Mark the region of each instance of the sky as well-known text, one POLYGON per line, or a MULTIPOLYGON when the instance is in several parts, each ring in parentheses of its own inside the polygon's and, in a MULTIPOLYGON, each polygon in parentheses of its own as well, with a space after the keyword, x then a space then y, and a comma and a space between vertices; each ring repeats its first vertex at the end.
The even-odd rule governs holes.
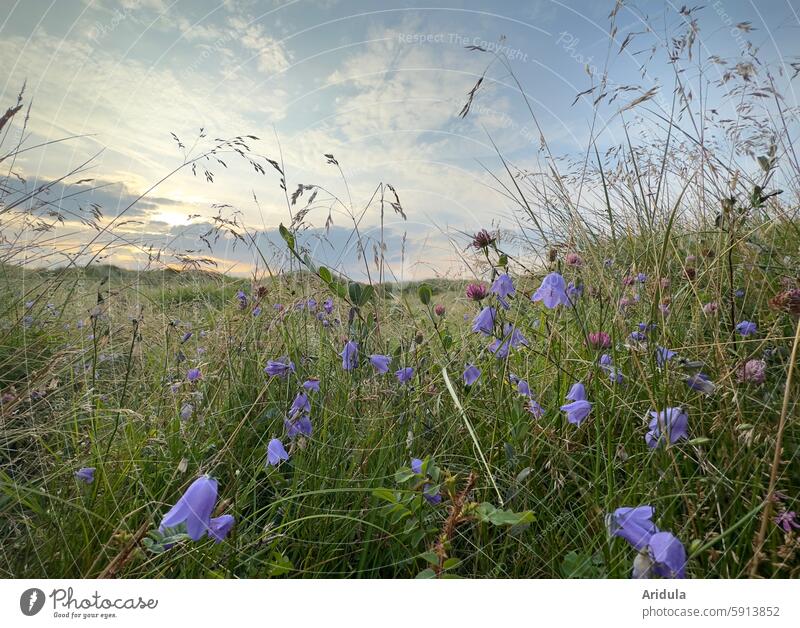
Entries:
MULTIPOLYGON (((512 202, 497 190, 496 177, 504 177, 497 151, 519 168, 542 168, 540 136, 512 76, 493 60, 492 51, 505 55, 554 153, 580 155, 594 135, 602 147, 621 142, 619 105, 594 107, 591 97, 574 99, 606 69, 614 82, 658 89, 671 99, 671 69, 657 56, 641 69, 666 32, 683 27, 679 2, 627 2, 618 10, 613 44, 609 47, 609 16, 613 2, 534 0, 525 1, 391 2, 372 0, 51 0, 0 0, 0 105, 12 106, 22 85, 31 108, 24 143, 34 145, 71 137, 25 153, 15 161, 14 169, 30 186, 53 181, 89 162, 49 190, 50 201, 69 209, 99 203, 108 221, 146 192, 114 225, 113 234, 128 244, 114 247, 108 261, 134 268, 145 264, 142 250, 153 244, 214 258, 220 270, 246 276, 263 261, 230 235, 222 235, 210 253, 200 239, 220 212, 251 232, 267 260, 277 264, 282 247, 276 228, 307 205, 310 189, 290 208, 277 171, 267 164, 262 175, 237 154, 218 154, 224 164, 203 161, 195 175, 187 167, 165 176, 214 145, 214 139, 250 135, 260 139, 246 141, 253 153, 282 163, 289 195, 301 184, 322 186, 304 218, 299 239, 317 261, 355 277, 363 277, 365 263, 352 235, 354 217, 368 250, 363 253, 369 265, 381 235, 381 206, 371 199, 381 183, 394 186, 407 219, 387 206, 383 228, 386 260, 396 280, 463 273, 461 258, 469 234, 482 228, 524 231, 512 202), (467 118, 458 116, 471 88, 486 73, 467 118), (204 166, 213 172, 213 184, 203 176, 204 166)), ((769 62, 785 66, 796 60, 800 10, 796 1, 715 1, 700 10, 699 46, 707 53, 735 59, 751 41, 769 62)), ((94 234, 69 217, 59 232, 74 252, 94 234)), ((789 82, 790 105, 798 104, 789 82)))

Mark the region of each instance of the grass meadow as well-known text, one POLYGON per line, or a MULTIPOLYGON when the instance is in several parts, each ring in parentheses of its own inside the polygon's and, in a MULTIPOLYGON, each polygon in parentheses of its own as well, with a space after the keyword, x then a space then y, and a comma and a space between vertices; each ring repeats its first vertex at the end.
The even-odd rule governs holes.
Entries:
MULTIPOLYGON (((81 248, 92 260, 56 254, 63 214, 43 188, 25 188, 14 175, 16 155, 35 148, 14 142, 7 129, 27 123, 24 95, 3 116, 0 283, 0 575, 7 577, 241 578, 310 577, 628 578, 633 575, 702 578, 791 578, 800 575, 799 361, 800 269, 797 162, 788 111, 767 72, 755 65, 731 67, 726 83, 714 86, 740 101, 742 116, 733 126, 689 105, 690 77, 677 71, 665 113, 647 93, 625 99, 626 144, 603 151, 594 144, 573 160, 553 156, 543 143, 541 172, 522 171, 506 160, 496 174, 497 189, 513 203, 517 227, 453 236, 464 265, 462 276, 407 283, 392 281, 380 248, 364 242, 359 282, 321 264, 297 237, 310 225, 311 209, 323 196, 353 218, 353 241, 361 244, 360 213, 403 215, 402 192, 382 183, 365 209, 345 195, 347 167, 330 154, 327 165, 342 170, 342 192, 293 182, 282 161, 259 158, 254 137, 237 136, 177 165, 201 179, 209 158, 243 159, 288 194, 280 255, 268 257, 237 219, 219 216, 216 236, 250 246, 261 262, 249 278, 228 276, 187 252, 149 252, 145 271, 112 266, 120 220, 92 207, 81 217, 96 236, 81 248), (643 136, 640 117, 656 131, 643 136)), ((693 68, 692 42, 685 38, 673 61, 693 68)), ((465 116, 483 88, 478 82, 461 112, 465 116)), ((479 50, 495 68, 505 60, 479 50)))

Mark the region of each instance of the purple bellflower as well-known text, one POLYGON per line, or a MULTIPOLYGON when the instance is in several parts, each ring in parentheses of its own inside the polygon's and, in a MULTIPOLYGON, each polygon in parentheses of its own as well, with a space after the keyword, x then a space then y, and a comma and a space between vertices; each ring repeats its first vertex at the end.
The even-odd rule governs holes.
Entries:
POLYGON ((591 411, 593 405, 586 398, 586 394, 585 389, 582 383, 579 382, 573 385, 566 397, 566 399, 572 402, 564 405, 560 409, 566 413, 567 421, 578 426, 587 418, 591 411))
POLYGON ((505 299, 509 296, 514 296, 516 293, 512 280, 509 275, 507 273, 497 276, 491 287, 491 292, 497 295, 501 299, 505 299))
POLYGON ((493 333, 495 321, 497 313, 495 307, 484 307, 478 315, 473 319, 472 331, 476 333, 481 333, 488 336, 493 333))
POLYGON ((267 465, 271 466, 275 466, 279 465, 281 461, 288 460, 289 456, 280 440, 276 438, 270 440, 267 449, 267 465))
POLYGON ((465 369, 463 375, 463 380, 466 386, 471 386, 480 378, 481 372, 479 368, 472 364, 468 364, 465 369))
POLYGON ((349 371, 353 369, 357 366, 358 358, 358 344, 354 341, 348 339, 341 353, 339 354, 342 358, 342 365, 343 369, 349 371))
POLYGON ((75 478, 88 484, 93 483, 94 479, 95 469, 94 467, 84 467, 75 472, 75 478))
POLYGON ((389 367, 391 360, 391 356, 378 354, 374 354, 369 356, 369 360, 375 371, 381 374, 385 374, 389 371, 389 367))
MULTIPOLYGON (((423 486, 423 496, 430 504, 434 505, 439 504, 442 500, 442 496, 438 491, 434 493, 435 487, 429 483, 425 483, 423 486)), ((413 472, 419 475, 422 474, 422 459, 412 458, 411 461, 411 468, 413 472)))
POLYGON ((193 540, 199 541, 208 531, 214 540, 221 541, 233 525, 233 518, 228 515, 212 519, 211 515, 216 504, 218 487, 217 480, 206 475, 200 477, 191 484, 183 495, 165 515, 159 527, 162 534, 185 523, 187 535, 193 540))
POLYGON ((269 360, 264 370, 269 375, 273 377, 279 377, 283 378, 287 377, 289 373, 295 373, 295 364, 287 357, 283 357, 277 360, 269 360))
POLYGON ((757 325, 750 321, 745 320, 737 324, 735 328, 736 332, 745 337, 755 334, 757 331, 757 325))
POLYGON ((670 443, 675 444, 678 440, 688 438, 688 415, 686 411, 679 407, 672 407, 660 412, 656 411, 650 411, 651 420, 649 424, 649 430, 645 437, 648 447, 652 449, 656 448, 662 443, 662 436, 665 432, 670 443))
POLYGON ((400 383, 406 383, 410 381, 413 376, 414 371, 413 367, 405 367, 400 369, 395 372, 395 376, 400 383))
POLYGON ((554 272, 547 275, 543 280, 540 286, 531 297, 532 302, 541 301, 547 308, 552 309, 560 305, 571 305, 570 301, 566 293, 566 283, 564 279, 560 274, 554 272))

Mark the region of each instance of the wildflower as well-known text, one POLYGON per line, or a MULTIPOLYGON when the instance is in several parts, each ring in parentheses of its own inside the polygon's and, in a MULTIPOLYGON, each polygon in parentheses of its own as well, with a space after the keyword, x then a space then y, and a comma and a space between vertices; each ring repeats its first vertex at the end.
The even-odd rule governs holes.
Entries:
POLYGON ((441 304, 436 304, 434 308, 434 312, 436 315, 440 317, 444 316, 446 309, 445 311, 445 306, 441 304))
POLYGON ((652 418, 649 424, 649 430, 645 437, 648 447, 652 449, 656 448, 661 444, 663 432, 666 432, 668 440, 671 444, 675 444, 678 440, 688 438, 688 415, 686 411, 679 407, 675 407, 660 411, 650 411, 649 413, 652 418))
POLYGON ((532 393, 531 392, 529 385, 527 381, 523 379, 519 379, 517 383, 517 389, 518 393, 525 396, 530 397, 532 393))
POLYGON ((463 380, 466 386, 471 386, 477 381, 481 374, 481 371, 476 366, 472 364, 468 364, 465 369, 463 375, 463 380))
POLYGON ((645 283, 647 280, 647 275, 643 273, 638 273, 636 277, 636 281, 640 283, 645 283))
POLYGON ((390 363, 392 358, 387 355, 374 354, 369 356, 369 360, 372 365, 377 372, 381 374, 384 374, 388 372, 390 363))
POLYGON ((530 299, 533 301, 542 301, 547 308, 552 309, 560 305, 570 305, 569 299, 566 293, 566 284, 564 278, 559 274, 554 272, 549 274, 543 279, 542 283, 530 299))
POLYGON ((197 381, 202 378, 201 372, 199 368, 192 368, 187 371, 187 379, 191 384, 197 381))
POLYGON ((578 253, 572 252, 566 255, 565 260, 568 265, 576 267, 579 267, 583 265, 583 261, 581 257, 578 253))
POLYGON ((491 292, 497 295, 500 299, 504 299, 509 296, 514 296, 516 292, 512 280, 508 274, 506 273, 498 276, 493 283, 491 288, 491 292))
POLYGON ((670 360, 677 355, 677 353, 666 348, 662 347, 658 347, 656 351, 656 358, 657 364, 659 368, 663 368, 666 364, 670 360))
POLYGON ((215 518, 210 518, 208 529, 208 534, 214 541, 218 543, 222 541, 227 537, 235 522, 234 516, 226 514, 215 518))
POLYGON ((658 529, 652 520, 654 513, 654 507, 647 505, 635 507, 622 507, 617 509, 608 517, 608 528, 610 534, 624 539, 637 550, 643 550, 647 545, 652 535, 657 533, 658 529))
POLYGON ((589 333, 588 337, 588 341, 590 346, 595 349, 600 349, 607 348, 611 346, 611 336, 606 332, 593 332, 589 333))
POLYGON ((320 392, 320 380, 316 378, 311 378, 307 380, 302 384, 303 388, 309 391, 320 392))
POLYGON ((248 303, 248 299, 246 294, 241 290, 239 290, 236 295, 237 300, 239 309, 246 309, 248 303))
POLYGON ((252 311, 252 316, 255 317, 259 317, 262 312, 262 307, 259 305, 255 306, 252 311))
POLYGON ((94 467, 84 467, 75 472, 75 478, 88 484, 93 483, 94 479, 95 469, 94 467))
POLYGON ((339 354, 342 358, 342 365, 343 369, 348 371, 353 369, 357 366, 358 354, 358 344, 354 341, 348 339, 341 353, 339 354))
POLYGON ((611 268, 614 264, 614 260, 610 258, 606 258, 603 263, 605 268, 611 268))
POLYGON ((787 533, 789 533, 793 530, 800 530, 800 522, 798 522, 796 513, 793 511, 783 511, 776 516, 773 520, 777 525, 787 533))
POLYGON ((604 353, 599 360, 598 363, 601 369, 607 373, 612 383, 621 384, 624 380, 623 374, 613 366, 613 361, 610 355, 604 353))
POLYGON ((669 277, 662 277, 660 280, 660 286, 662 290, 668 290, 671 284, 671 281, 669 277))
POLYGON ((317 300, 313 298, 309 298, 306 302, 306 307, 307 307, 309 311, 315 311, 317 306, 317 300))
POLYGON ((689 387, 693 389, 708 395, 713 394, 716 387, 709 377, 701 372, 699 372, 687 377, 684 381, 689 387))
POLYGON ((764 360, 756 359, 751 359, 737 369, 736 375, 738 383, 750 383, 759 385, 764 383, 766 379, 766 363, 764 360))
POLYGON ((297 394, 293 401, 288 414, 293 417, 303 414, 308 414, 311 410, 310 402, 306 394, 301 392, 297 394))
POLYGON ((275 466, 279 465, 281 461, 288 460, 289 456, 280 440, 276 438, 270 440, 267 449, 267 465, 271 466, 275 466))
POLYGON ((181 408, 179 416, 184 421, 190 419, 194 411, 194 406, 189 403, 185 403, 181 408))
POLYGON ((580 382, 576 382, 576 383, 572 385, 565 398, 570 401, 585 400, 586 398, 586 394, 584 385, 580 382))
POLYGON ((750 321, 745 320, 737 324, 735 328, 736 332, 743 336, 749 336, 755 334, 757 331, 757 325, 750 321))
POLYGON ((182 344, 186 342, 191 338, 193 334, 191 331, 186 331, 183 335, 181 339, 182 344))
POLYGON ((526 409, 536 418, 540 418, 544 414, 544 410, 540 404, 532 397, 529 398, 526 404, 526 409))
POLYGON ((481 333, 485 335, 491 335, 494 329, 494 325, 496 317, 496 309, 490 306, 482 309, 480 313, 473 319, 472 331, 476 333, 481 333))
POLYGON ((298 434, 310 437, 313 432, 313 426, 310 417, 306 414, 305 414, 292 418, 284 418, 284 427, 287 433, 287 437, 291 439, 295 438, 298 434))
POLYGON ((577 285, 573 282, 569 282, 567 286, 566 293, 570 301, 574 302, 583 295, 584 289, 582 284, 577 285))
POLYGON ((703 311, 705 315, 710 316, 715 314, 718 312, 719 306, 717 302, 710 302, 703 305, 703 311))
POLYGON ((587 417, 591 413, 592 405, 586 398, 585 388, 582 383, 578 382, 572 386, 566 397, 571 403, 563 405, 560 409, 566 413, 568 422, 579 426, 587 417))
POLYGON ((400 383, 406 383, 412 379, 414 371, 413 367, 405 367, 396 371, 395 375, 397 379, 400 383))
POLYGON ((665 578, 685 578, 685 568, 687 559, 685 549, 680 541, 672 533, 660 531, 652 521, 654 510, 651 506, 641 506, 634 508, 626 507, 617 509, 608 518, 608 529, 612 536, 617 536, 624 539, 639 552, 633 563, 633 578, 647 578, 654 576, 665 578))
POLYGON ((769 300, 770 307, 776 310, 785 312, 796 317, 800 317, 800 289, 796 288, 797 289, 790 289, 779 293, 769 300))
POLYGON ((290 372, 295 373, 295 364, 287 357, 283 357, 276 360, 269 360, 264 370, 269 375, 272 377, 278 377, 285 378, 290 372))
POLYGON ((657 532, 650 537, 646 550, 647 555, 652 563, 652 573, 662 578, 685 579, 685 568, 687 560, 686 552, 682 543, 671 532, 657 532))
POLYGON ((481 249, 485 250, 490 246, 496 241, 496 237, 490 234, 486 229, 482 229, 475 234, 473 238, 472 245, 475 249, 481 250, 481 249))
POLYGON ((734 292, 734 296, 737 298, 743 298, 745 293, 743 289, 738 289, 734 292))
MULTIPOLYGON (((429 483, 425 483, 423 486, 423 496, 430 504, 435 505, 442 501, 441 495, 437 490, 434 494, 435 486, 429 483)), ((411 468, 413 472, 419 475, 422 475, 422 460, 415 458, 411 458, 411 468)))
POLYGON ((273 309, 274 309, 279 312, 283 310, 284 308, 283 304, 277 303, 273 305, 273 309))
POLYGON ((469 284, 466 289, 465 292, 467 298, 473 301, 479 302, 487 296, 488 291, 485 285, 481 284, 469 284))
POLYGON ((332 314, 332 313, 334 309, 334 303, 332 299, 328 298, 323 302, 323 306, 322 306, 324 310, 327 314, 332 314))
POLYGON ((504 328, 504 339, 496 339, 489 345, 489 350, 501 359, 507 357, 511 348, 517 348, 520 346, 528 346, 528 341, 520 331, 513 325, 509 323, 505 323, 504 328))
POLYGON ((201 539, 209 529, 212 513, 216 503, 218 486, 217 480, 206 475, 199 478, 192 483, 183 495, 167 513, 162 520, 159 529, 163 534, 168 529, 173 529, 182 524, 186 525, 187 533, 191 539, 196 541, 201 539))
POLYGON ((686 267, 684 270, 684 274, 687 279, 691 281, 695 280, 696 278, 696 269, 693 267, 686 267))
POLYGON ((646 342, 647 338, 646 333, 638 331, 633 331, 629 336, 629 340, 636 343, 642 343, 646 342))

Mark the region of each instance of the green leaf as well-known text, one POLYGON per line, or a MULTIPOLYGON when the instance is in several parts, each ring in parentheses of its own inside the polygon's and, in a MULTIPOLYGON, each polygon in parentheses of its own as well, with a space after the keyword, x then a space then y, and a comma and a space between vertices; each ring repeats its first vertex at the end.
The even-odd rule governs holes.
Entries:
POLYGON ((508 264, 508 258, 506 254, 501 254, 498 261, 498 265, 505 268, 508 264))
POLYGON ((274 550, 272 554, 271 564, 269 568, 269 575, 274 576, 280 576, 285 574, 294 569, 293 563, 287 557, 277 550, 274 550))
POLYGON ((327 267, 320 266, 317 272, 319 276, 325 283, 330 285, 332 283, 333 279, 332 275, 330 271, 327 267))
POLYGON ((449 558, 444 561, 443 566, 443 570, 449 570, 454 569, 460 565, 462 561, 457 558, 449 558))
POLYGON ((367 303, 374 295, 374 288, 370 285, 364 285, 356 282, 349 284, 348 289, 350 299, 356 306, 361 306, 367 303))
POLYGON ((295 238, 293 234, 281 223, 279 226, 279 232, 281 236, 286 242, 288 246, 293 251, 295 247, 295 238))
POLYGON ((562 574, 565 578, 580 579, 594 579, 603 577, 605 573, 602 559, 599 554, 589 555, 578 553, 572 550, 564 558, 561 565, 561 570, 562 574))
POLYGON ((510 510, 505 510, 497 508, 487 502, 483 502, 477 508, 475 512, 480 520, 498 526, 517 526, 532 523, 535 519, 534 515, 532 511, 525 511, 517 513, 510 510))
POLYGON ((343 300, 348 300, 349 294, 347 284, 340 281, 333 279, 329 284, 329 286, 333 292, 343 300))
POLYGON ((712 441, 711 440, 711 439, 707 437, 698 437, 687 441, 687 444, 692 445, 697 445, 704 444, 712 441))
POLYGON ((394 491, 386 488, 377 488, 372 491, 372 495, 380 499, 382 499, 391 503, 397 503, 397 500, 394 491))
POLYGON ((418 289, 418 295, 421 302, 425 305, 429 305, 431 301, 432 296, 432 292, 431 287, 427 284, 421 284, 418 289))
POLYGON ((431 568, 427 568, 417 574, 416 579, 433 579, 437 576, 431 568))
POLYGON ((439 565, 439 558, 437 554, 432 551, 428 551, 421 554, 420 557, 430 564, 435 565, 439 565))

